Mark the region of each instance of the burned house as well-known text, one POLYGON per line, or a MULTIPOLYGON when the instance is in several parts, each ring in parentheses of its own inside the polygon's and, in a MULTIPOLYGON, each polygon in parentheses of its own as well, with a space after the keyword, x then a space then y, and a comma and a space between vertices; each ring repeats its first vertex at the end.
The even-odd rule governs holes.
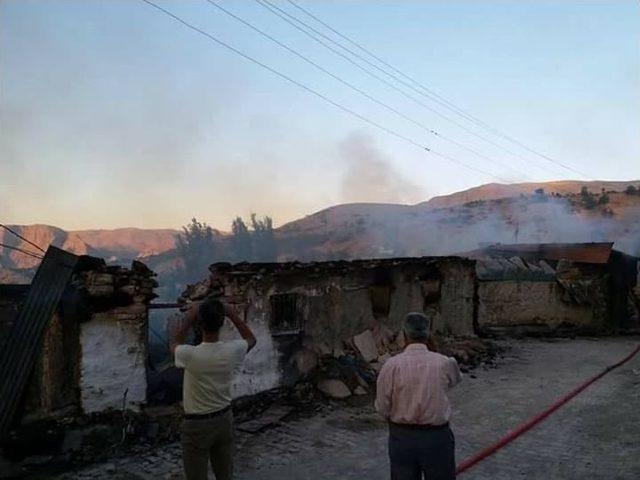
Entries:
MULTIPOLYGON (((408 311, 422 311, 431 318, 434 331, 443 335, 474 336, 475 296, 475 261, 456 257, 410 258, 303 263, 240 264, 234 265, 222 263, 212 265, 210 278, 189 288, 183 296, 183 301, 194 301, 213 294, 239 307, 258 338, 258 344, 247 358, 234 386, 234 396, 248 395, 288 383, 313 366, 317 357, 325 354, 339 357, 347 346, 358 343, 355 347, 366 360, 375 363, 383 360, 388 353, 385 343, 392 343, 400 330, 402 320, 408 311)), ((230 330, 223 334, 233 335, 230 330)))
POLYGON ((152 272, 139 262, 134 262, 131 268, 108 266, 100 259, 86 256, 78 256, 50 246, 30 286, 0 286, 0 341, 1 349, 0 402, 0 420, 3 433, 20 422, 69 415, 87 414, 125 408, 135 410, 146 401, 146 373, 148 305, 156 285, 152 272))
POLYGON ((638 259, 613 249, 613 243, 589 243, 585 244, 533 244, 493 245, 471 252, 466 255, 477 260, 478 294, 478 313, 477 322, 480 333, 560 333, 565 332, 589 334, 607 333, 638 328, 637 298, 634 292, 638 282, 638 259))

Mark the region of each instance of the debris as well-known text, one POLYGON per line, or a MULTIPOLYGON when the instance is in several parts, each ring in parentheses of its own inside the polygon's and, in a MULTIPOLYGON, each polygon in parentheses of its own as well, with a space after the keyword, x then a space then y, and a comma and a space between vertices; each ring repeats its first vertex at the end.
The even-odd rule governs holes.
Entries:
POLYGON ((295 365, 297 370, 303 375, 307 375, 312 371, 318 366, 318 355, 312 350, 303 348, 297 351, 293 356, 291 360, 294 365, 295 365))
POLYGON ((368 393, 366 389, 361 386, 359 386, 354 390, 354 394, 357 395, 362 396, 360 395, 365 395, 368 393))
POLYGON ((293 411, 292 407, 273 405, 263 412, 258 418, 239 424, 237 429, 249 433, 256 433, 266 428, 279 422, 293 411))
POLYGON ((360 334, 353 337, 353 342, 356 348, 361 355, 365 361, 370 362, 374 360, 378 357, 378 351, 375 340, 373 334, 371 330, 366 330, 360 334))
POLYGON ((340 399, 345 398, 351 396, 351 392, 347 386, 342 381, 334 379, 326 379, 318 382, 318 389, 326 395, 332 398, 336 398, 340 399))

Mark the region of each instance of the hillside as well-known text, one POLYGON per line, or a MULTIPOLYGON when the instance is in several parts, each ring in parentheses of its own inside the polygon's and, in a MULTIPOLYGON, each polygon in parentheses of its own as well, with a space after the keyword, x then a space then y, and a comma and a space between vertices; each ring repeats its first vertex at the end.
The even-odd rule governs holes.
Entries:
POLYGON ((549 194, 555 194, 566 195, 579 193, 582 187, 586 186, 590 192, 600 192, 604 189, 605 191, 624 192, 629 185, 640 186, 640 181, 556 181, 552 182, 505 184, 490 183, 448 195, 434 197, 420 205, 431 208, 439 208, 460 205, 470 202, 482 200, 491 200, 517 197, 521 195, 532 195, 538 189, 542 188, 549 194))
POLYGON ((176 239, 179 232, 173 229, 150 229, 128 228, 121 228, 110 230, 82 230, 70 232, 77 236, 87 244, 98 250, 106 252, 110 252, 110 256, 118 258, 136 258, 142 256, 156 255, 174 248, 176 244, 176 239))
MULTIPOLYGON (((334 206, 284 225, 276 230, 279 260, 323 260, 341 258, 436 255, 450 254, 475 249, 481 243, 615 241, 616 248, 640 256, 640 195, 623 194, 628 185, 640 186, 640 182, 564 182, 528 183, 508 185, 488 184, 414 205, 359 203, 334 206), (584 185, 590 190, 594 205, 586 205, 579 192, 584 185), (610 192, 607 196, 608 203, 599 204, 603 189, 610 192), (535 194, 538 189, 544 189, 544 195, 535 194)), ((75 253, 96 255, 114 263, 127 263, 134 258, 140 258, 161 275, 171 276, 181 263, 174 250, 178 231, 170 229, 146 229, 126 228, 111 230, 64 231, 51 225, 12 226, 25 237, 44 247, 52 243, 75 253)), ((24 281, 31 277, 38 260, 0 247, 0 282, 24 281)), ((32 247, 0 229, 0 242, 34 251, 32 247)), ((228 243, 224 235, 216 231, 219 241, 217 258, 224 258, 228 243)))
POLYGON ((600 194, 593 194, 595 206, 587 208, 579 194, 518 196, 491 200, 476 200, 452 206, 438 208, 424 204, 392 207, 384 205, 346 205, 334 207, 289 224, 278 230, 279 248, 282 259, 299 259, 306 260, 392 256, 446 255, 473 249, 484 243, 615 241, 616 248, 640 256, 640 196, 621 193, 608 193, 609 202, 603 205, 597 204, 600 194))

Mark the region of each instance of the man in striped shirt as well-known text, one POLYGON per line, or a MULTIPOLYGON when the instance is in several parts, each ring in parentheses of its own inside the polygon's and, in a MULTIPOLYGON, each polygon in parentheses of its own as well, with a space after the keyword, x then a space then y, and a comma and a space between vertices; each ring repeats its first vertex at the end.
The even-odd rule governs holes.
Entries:
POLYGON ((424 477, 429 480, 455 480, 455 445, 453 433, 449 427, 450 407, 447 391, 461 381, 461 374, 455 359, 430 351, 427 346, 430 334, 430 321, 421 313, 409 313, 405 318, 404 329, 408 344, 403 352, 388 360, 381 369, 377 382, 376 410, 389 421, 389 454, 392 480, 420 480, 424 477))

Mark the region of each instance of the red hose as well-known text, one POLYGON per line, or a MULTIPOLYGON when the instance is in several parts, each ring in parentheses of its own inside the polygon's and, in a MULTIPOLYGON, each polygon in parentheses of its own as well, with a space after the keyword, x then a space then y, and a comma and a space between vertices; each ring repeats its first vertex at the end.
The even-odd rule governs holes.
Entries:
POLYGON ((515 439, 535 426, 588 387, 611 371, 617 368, 627 362, 640 352, 640 345, 638 345, 631 353, 618 362, 607 367, 600 373, 589 379, 559 399, 548 408, 521 425, 516 429, 512 431, 492 445, 466 459, 457 466, 456 473, 461 474, 483 460, 501 449, 515 439))

